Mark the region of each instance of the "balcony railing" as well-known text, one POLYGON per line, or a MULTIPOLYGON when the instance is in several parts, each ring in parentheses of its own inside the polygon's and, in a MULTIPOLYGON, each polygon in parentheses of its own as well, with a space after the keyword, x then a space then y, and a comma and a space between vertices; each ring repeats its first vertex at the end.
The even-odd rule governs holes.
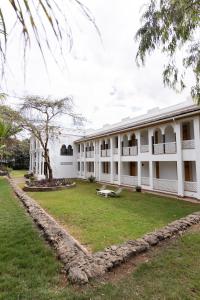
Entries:
POLYGON ((110 149, 103 149, 105 150, 101 150, 101 157, 110 157, 110 149))
POLYGON ((122 147, 122 155, 125 156, 136 156, 138 153, 138 148, 137 146, 134 146, 130 147, 122 147))
POLYGON ((118 181, 118 174, 114 174, 113 179, 114 181, 118 181))
POLYGON ((185 181, 184 184, 184 190, 186 191, 193 192, 197 192, 197 182, 193 182, 185 181))
POLYGON ((176 142, 168 142, 170 143, 165 143, 164 145, 165 153, 168 154, 173 154, 177 152, 176 146, 176 142))
POLYGON ((114 148, 113 152, 116 156, 118 153, 118 148, 114 148))
POLYGON ((94 151, 86 151, 86 158, 93 158, 94 156, 94 151))
POLYGON ((111 174, 109 173, 110 174, 104 173, 102 173, 100 177, 101 181, 110 182, 111 180, 111 174))
POLYGON ((143 153, 149 152, 149 145, 141 145, 140 148, 140 152, 143 153))
POLYGON ((158 143, 160 144, 155 144, 153 145, 154 149, 154 154, 164 154, 164 144, 162 143, 158 143))
POLYGON ((137 186, 138 182, 138 177, 136 176, 122 175, 121 178, 121 183, 127 185, 133 186, 137 186))
POLYGON ((178 185, 177 180, 160 179, 158 179, 154 178, 153 181, 153 188, 156 190, 165 191, 175 193, 177 193, 178 189, 178 185))
POLYGON ((144 185, 149 185, 150 184, 149 177, 141 177, 141 184, 144 185))
POLYGON ((195 143, 194 139, 190 139, 192 140, 183 140, 182 143, 182 149, 194 149, 195 147, 195 143))
POLYGON ((91 177, 89 176, 94 176, 94 172, 87 172, 86 174, 86 178, 91 177))
POLYGON ((173 154, 177 152, 176 147, 176 142, 170 142, 166 143, 162 143, 156 144, 153 145, 154 149, 154 154, 158 155, 159 154, 173 154))

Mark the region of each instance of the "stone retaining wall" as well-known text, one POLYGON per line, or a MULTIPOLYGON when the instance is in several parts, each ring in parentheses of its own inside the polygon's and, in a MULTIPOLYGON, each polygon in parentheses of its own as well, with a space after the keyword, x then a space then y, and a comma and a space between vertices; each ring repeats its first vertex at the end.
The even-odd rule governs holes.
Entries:
POLYGON ((86 249, 84 248, 65 230, 48 214, 30 197, 19 188, 12 179, 8 179, 16 194, 23 203, 29 213, 37 225, 43 232, 46 239, 52 245, 63 264, 68 278, 72 283, 85 284, 91 279, 102 275, 106 272, 126 261, 131 257, 132 257, 146 251, 151 247, 157 244, 163 240, 165 240, 181 233, 194 224, 200 223, 200 212, 197 212, 175 221, 169 224, 163 228, 154 232, 146 234, 142 238, 134 240, 130 240, 120 245, 116 245, 109 247, 102 251, 92 254, 88 253, 86 249))

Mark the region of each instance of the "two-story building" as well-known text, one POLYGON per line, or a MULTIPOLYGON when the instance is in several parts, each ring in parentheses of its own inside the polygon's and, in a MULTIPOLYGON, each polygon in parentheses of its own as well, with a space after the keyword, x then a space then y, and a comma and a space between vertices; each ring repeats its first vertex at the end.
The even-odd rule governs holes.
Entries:
MULTIPOLYGON (((125 119, 118 123, 93 132, 93 133, 78 138, 74 138, 71 144, 73 151, 73 160, 74 170, 71 177, 75 177, 85 179, 92 175, 100 182, 104 182, 131 187, 139 185, 146 190, 175 194, 181 196, 195 197, 200 200, 200 107, 194 104, 188 103, 183 103, 164 109, 154 109, 139 117, 125 119)), ((57 158, 55 166, 57 169, 56 177, 60 177, 71 172, 60 171, 61 169, 57 158)), ((58 155, 62 158, 60 146, 58 155)), ((64 165, 63 170, 68 167, 68 165, 64 165)))

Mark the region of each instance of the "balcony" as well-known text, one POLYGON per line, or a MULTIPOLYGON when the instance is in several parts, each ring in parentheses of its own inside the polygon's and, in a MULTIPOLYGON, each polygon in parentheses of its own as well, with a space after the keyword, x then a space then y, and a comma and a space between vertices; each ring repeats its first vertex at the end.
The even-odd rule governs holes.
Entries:
POLYGON ((94 158, 94 151, 86 151, 86 158, 94 158))
POLYGON ((136 156, 138 153, 138 148, 137 146, 134 146, 130 147, 122 147, 122 155, 125 156, 136 156))
POLYGON ((190 139, 192 140, 183 140, 182 143, 182 149, 194 149, 195 147, 195 143, 194 139, 190 139))
POLYGON ((125 185, 136 186, 137 186, 138 182, 138 177, 136 176, 122 175, 121 178, 121 183, 125 185))
POLYGON ((110 149, 103 149, 105 150, 101 150, 101 157, 110 157, 110 149))
POLYGON ((197 192, 197 182, 195 182, 185 181, 184 184, 184 190, 186 191, 193 192, 197 192))
POLYGON ((140 152, 143 153, 149 152, 149 145, 141 145, 140 148, 140 152))
POLYGON ((150 185, 149 178, 150 177, 141 177, 141 184, 144 185, 149 186, 150 185))
POLYGON ((111 174, 110 173, 106 174, 108 173, 102 173, 100 177, 101 182, 102 181, 109 182, 111 181, 111 174))
POLYGON ((160 179, 158 179, 154 178, 153 181, 153 188, 156 190, 165 191, 175 193, 177 193, 178 189, 178 185, 177 180, 160 179))
POLYGON ((89 178, 90 176, 94 176, 94 172, 87 172, 86 174, 86 178, 89 178))
POLYGON ((118 148, 114 148, 113 151, 114 155, 117 155, 118 153, 118 148))
POLYGON ((171 142, 167 143, 163 143, 155 144, 153 146, 154 150, 154 154, 156 155, 163 154, 175 154, 177 152, 176 147, 176 142, 171 142))

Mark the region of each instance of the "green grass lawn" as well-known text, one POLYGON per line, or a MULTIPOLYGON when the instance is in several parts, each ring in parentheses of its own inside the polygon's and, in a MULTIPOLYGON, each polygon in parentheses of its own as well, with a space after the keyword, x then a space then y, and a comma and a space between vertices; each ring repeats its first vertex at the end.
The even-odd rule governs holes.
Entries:
POLYGON ((149 262, 140 264, 135 271, 131 273, 116 283, 104 283, 96 282, 80 290, 69 285, 60 273, 61 269, 61 265, 56 259, 52 251, 40 235, 18 200, 14 197, 8 184, 5 179, 0 178, 0 300, 7 300, 81 300, 104 300, 117 300, 115 299, 124 300, 132 299, 136 300, 147 299, 149 300, 168 299, 184 300, 189 299, 200 299, 200 253, 199 249, 200 241, 200 231, 192 232, 186 234, 163 249, 157 249, 154 253, 149 256, 149 262))
POLYGON ((52 192, 41 192, 29 193, 32 197, 38 201, 42 207, 46 210, 68 229, 70 233, 84 245, 93 251, 101 250, 110 245, 123 242, 129 239, 134 239, 139 237, 148 232, 161 227, 174 220, 200 209, 200 205, 174 199, 148 194, 138 193, 126 190, 123 191, 120 198, 104 198, 96 195, 96 190, 97 184, 93 184, 86 182, 78 181, 75 188, 67 190, 52 192))
POLYGON ((26 174, 28 170, 12 170, 11 172, 11 176, 16 177, 14 178, 19 178, 24 177, 24 174, 26 174))

